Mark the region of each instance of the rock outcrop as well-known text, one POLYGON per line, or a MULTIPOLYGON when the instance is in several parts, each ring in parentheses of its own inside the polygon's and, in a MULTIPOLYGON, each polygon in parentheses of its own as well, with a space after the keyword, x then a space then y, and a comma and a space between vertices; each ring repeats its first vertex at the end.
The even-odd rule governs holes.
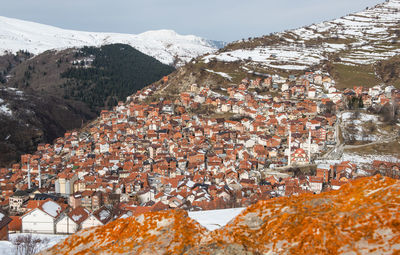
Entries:
POLYGON ((137 217, 117 220, 105 226, 82 231, 68 238, 63 242, 42 253, 47 254, 393 254, 400 251, 400 181, 377 175, 377 176, 359 179, 343 186, 339 191, 332 191, 316 195, 307 194, 288 198, 279 198, 260 202, 248 208, 223 228, 210 232, 188 217, 185 211, 168 211, 147 213, 137 217))

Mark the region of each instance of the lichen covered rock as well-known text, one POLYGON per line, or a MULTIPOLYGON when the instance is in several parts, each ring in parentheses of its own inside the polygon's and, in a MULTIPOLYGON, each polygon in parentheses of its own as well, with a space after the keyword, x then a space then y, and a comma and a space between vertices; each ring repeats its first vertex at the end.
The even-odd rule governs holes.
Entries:
POLYGON ((210 232, 188 217, 185 211, 169 211, 146 213, 135 218, 121 219, 101 227, 82 231, 68 238, 63 242, 41 254, 221 254, 380 254, 392 254, 400 251, 400 181, 377 175, 373 177, 359 179, 345 185, 338 191, 333 191, 315 195, 306 194, 287 198, 280 198, 263 201, 249 207, 222 229, 210 232))

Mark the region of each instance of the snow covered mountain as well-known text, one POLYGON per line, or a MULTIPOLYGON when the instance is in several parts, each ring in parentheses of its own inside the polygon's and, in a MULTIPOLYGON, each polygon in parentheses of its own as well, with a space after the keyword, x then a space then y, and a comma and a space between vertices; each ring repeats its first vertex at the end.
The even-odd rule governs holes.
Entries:
POLYGON ((0 55, 6 51, 15 52, 21 50, 26 50, 34 54, 38 54, 51 49, 62 49, 74 47, 91 46, 99 46, 108 44, 119 43, 127 44, 146 54, 155 58, 165 64, 174 64, 179 66, 193 58, 204 54, 216 51, 223 43, 214 41, 210 41, 193 35, 180 35, 171 30, 167 30, 149 31, 138 35, 132 34, 107 33, 87 32, 61 29, 56 27, 25 21, 0 16, 0 55))
POLYGON ((207 56, 203 59, 206 63, 213 59, 224 62, 245 61, 254 66, 287 70, 304 70, 311 66, 320 64, 323 60, 331 59, 335 63, 351 66, 358 65, 368 65, 380 60, 385 60, 400 53, 400 0, 389 0, 372 8, 334 20, 258 38, 234 42, 218 53, 207 56))

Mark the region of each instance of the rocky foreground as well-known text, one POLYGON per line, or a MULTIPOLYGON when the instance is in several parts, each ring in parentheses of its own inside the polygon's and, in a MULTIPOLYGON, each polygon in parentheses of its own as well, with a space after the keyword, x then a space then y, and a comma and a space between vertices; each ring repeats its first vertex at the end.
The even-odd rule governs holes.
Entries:
POLYGON ((359 179, 343 186, 339 191, 333 191, 315 195, 305 195, 261 201, 247 209, 222 229, 210 232, 189 217, 185 211, 166 211, 146 213, 140 216, 117 220, 104 226, 81 231, 40 254, 396 254, 400 252, 400 181, 377 175, 377 176, 359 179))

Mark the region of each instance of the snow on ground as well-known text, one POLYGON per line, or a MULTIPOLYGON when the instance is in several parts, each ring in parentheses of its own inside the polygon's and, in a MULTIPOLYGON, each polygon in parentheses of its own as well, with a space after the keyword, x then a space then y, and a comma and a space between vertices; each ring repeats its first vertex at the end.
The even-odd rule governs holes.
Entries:
POLYGON ((317 165, 318 164, 338 164, 344 161, 350 161, 350 162, 361 166, 364 165, 371 165, 374 160, 398 163, 400 162, 400 158, 398 158, 392 155, 360 155, 355 153, 347 152, 345 151, 340 159, 336 160, 316 160, 317 165))
POLYGON ((222 77, 227 79, 231 81, 232 79, 233 78, 229 75, 223 72, 217 72, 212 70, 206 69, 205 69, 207 72, 214 73, 219 75, 222 76, 222 77))
MULTIPOLYGON (((378 120, 378 116, 371 114, 364 113, 360 113, 360 114, 358 118, 353 120, 355 123, 356 124, 361 124, 362 122, 366 122, 370 121, 377 122, 378 120)), ((340 117, 341 117, 342 121, 346 122, 351 121, 354 115, 354 113, 352 112, 343 112, 340 117)))
POLYGON ((0 114, 9 115, 7 116, 12 116, 12 112, 11 109, 8 108, 7 105, 0 105, 0 114))
POLYGON ((189 217, 195 220, 201 224, 204 227, 211 231, 220 228, 224 226, 242 212, 245 208, 234 208, 230 209, 212 210, 205 211, 201 211, 189 212, 189 217))
POLYGON ((351 161, 352 163, 359 164, 373 164, 371 163, 375 160, 391 162, 400 162, 400 159, 395 157, 391 155, 357 155, 359 154, 345 152, 342 156, 341 161, 351 161))
POLYGON ((216 59, 219 61, 229 62, 233 62, 239 60, 249 60, 271 67, 285 69, 302 70, 311 65, 318 64, 323 57, 316 52, 312 49, 295 47, 288 47, 284 48, 270 47, 264 46, 266 47, 260 47, 253 49, 247 50, 241 50, 243 49, 217 54, 212 54, 204 57, 203 60, 207 63, 212 59, 216 59), (277 64, 282 61, 286 62, 291 64, 277 64))
MULTIPOLYGON (((32 234, 32 237, 36 238, 40 238, 42 240, 47 240, 47 242, 44 242, 39 246, 38 251, 41 251, 51 247, 68 237, 67 235, 54 235, 36 234, 32 234)), ((27 234, 10 234, 9 237, 10 241, 0 241, 0 255, 10 255, 15 254, 15 248, 11 241, 15 240, 18 236, 29 235, 27 234)))
POLYGON ((171 30, 148 31, 138 35, 132 34, 104 33, 87 32, 68 30, 32 22, 3 17, 0 16, 0 53, 7 51, 15 52, 19 50, 27 50, 32 53, 38 54, 51 49, 62 49, 74 47, 91 46, 99 46, 108 44, 119 43, 128 44, 140 51, 146 54, 154 57, 163 63, 168 64, 172 64, 177 56, 186 62, 197 56, 216 51, 217 49, 216 43, 193 35, 180 35, 171 30))
POLYGON ((376 141, 380 138, 376 135, 372 134, 368 134, 364 132, 365 127, 363 127, 363 124, 370 121, 376 123, 378 122, 378 116, 371 114, 364 113, 360 113, 358 118, 354 119, 354 113, 352 112, 343 112, 340 117, 345 125, 346 126, 353 124, 355 125, 354 130, 356 132, 354 135, 354 139, 357 141, 376 141))
POLYGON ((14 247, 14 246, 11 242, 5 241, 0 241, 0 255, 8 255, 15 254, 14 247))
POLYGON ((379 60, 383 60, 400 53, 398 44, 393 43, 388 45, 389 42, 397 40, 397 36, 393 33, 397 28, 400 17, 400 0, 391 0, 383 3, 372 8, 334 20, 325 22, 310 26, 275 34, 276 37, 280 37, 279 42, 273 45, 269 45, 259 46, 252 49, 240 49, 212 54, 203 58, 205 62, 215 59, 219 61, 229 62, 239 60, 274 68, 290 70, 301 70, 313 65, 318 64, 328 56, 334 53, 341 52, 340 60, 337 62, 347 65, 370 64, 379 60), (311 45, 307 45, 308 40, 321 40, 322 44, 311 45), (332 38, 338 39, 336 44, 332 38), (344 44, 340 39, 347 40, 344 44), (349 48, 353 49, 346 53, 349 48))

